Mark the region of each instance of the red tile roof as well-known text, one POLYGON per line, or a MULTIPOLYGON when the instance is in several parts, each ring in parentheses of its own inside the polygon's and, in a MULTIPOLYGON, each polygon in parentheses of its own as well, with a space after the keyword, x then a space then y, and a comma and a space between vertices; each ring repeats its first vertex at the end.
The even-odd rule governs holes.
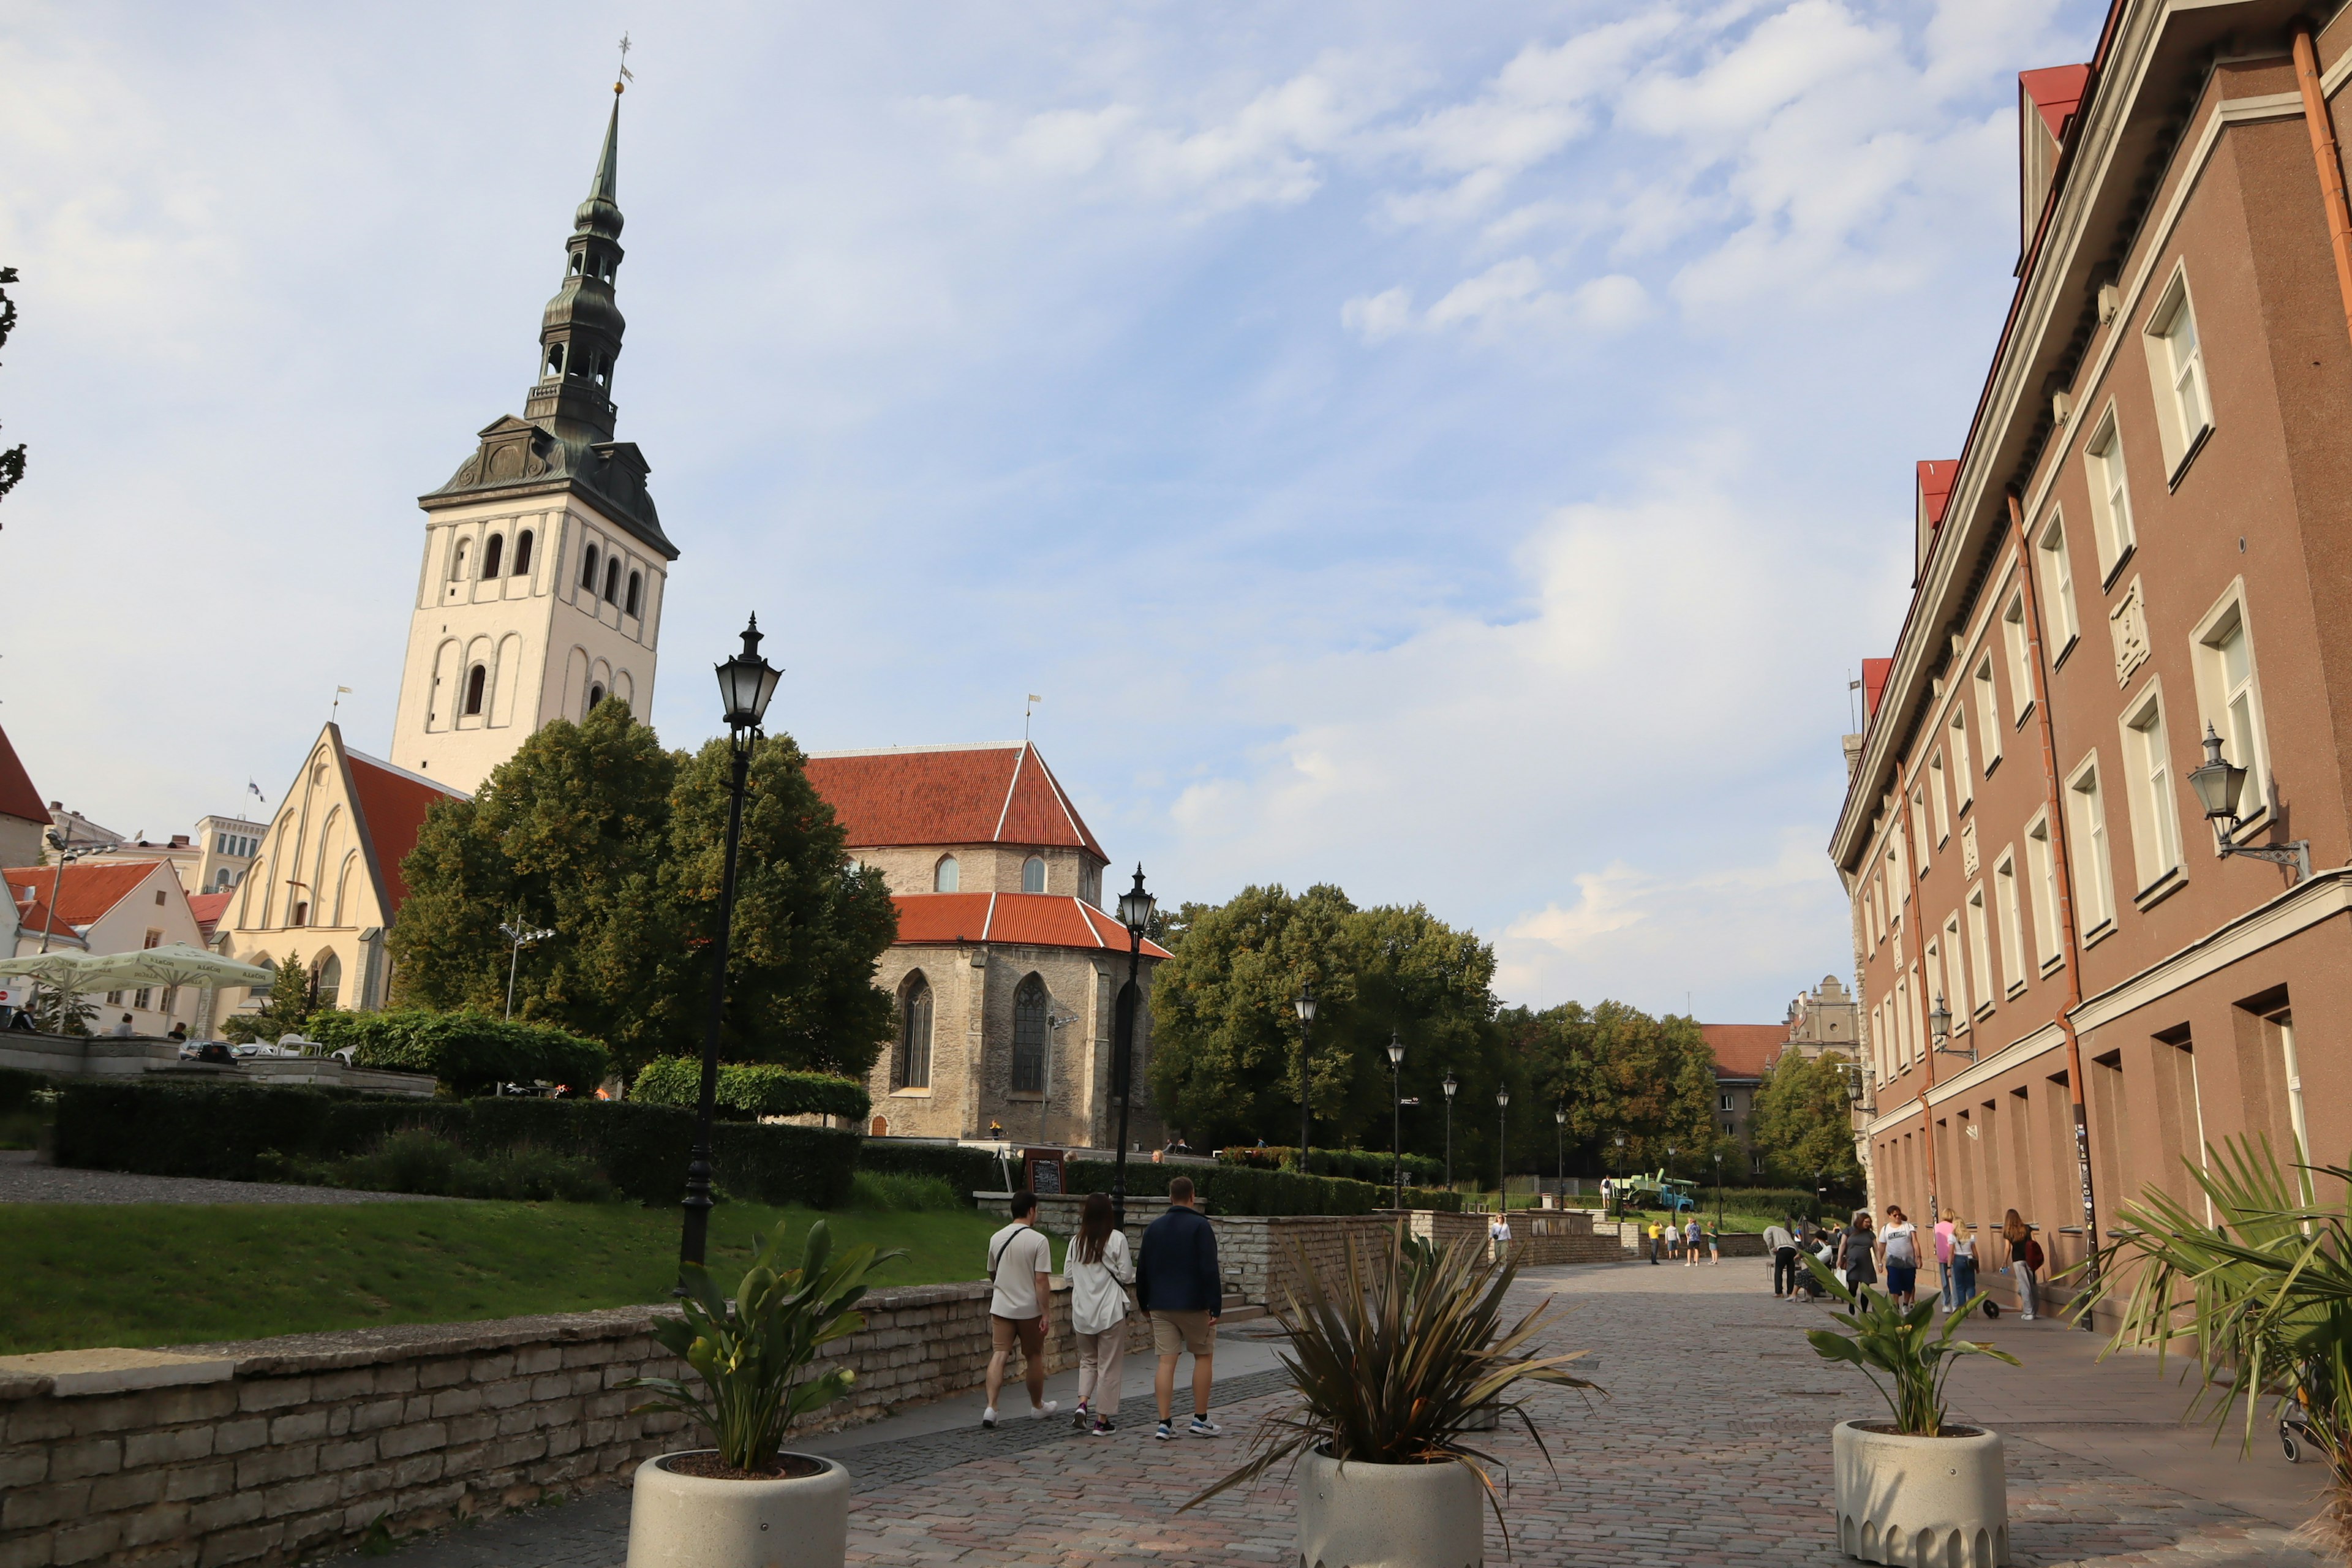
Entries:
POLYGON ((854 847, 999 843, 1083 848, 1100 860, 1108 858, 1034 745, 1021 744, 821 753, 807 758, 807 777, 834 810, 854 847))
POLYGON ((388 917, 395 917, 408 892, 400 864, 414 847, 429 807, 437 800, 469 798, 464 795, 377 759, 344 748, 357 816, 363 839, 381 881, 388 917))
POLYGON ((142 882, 163 862, 150 860, 115 860, 109 858, 68 864, 63 868, 61 882, 58 867, 9 868, 0 872, 18 905, 20 924, 28 931, 37 931, 48 923, 48 903, 55 890, 58 929, 84 928, 97 921, 142 882), (26 888, 32 889, 33 900, 28 906, 24 896, 26 888))
POLYGON ((1889 658, 1865 658, 1863 662, 1863 677, 1864 701, 1864 721, 1866 725, 1874 719, 1889 677, 1893 661, 1889 658))
MULTIPOLYGON (((931 945, 988 942, 1024 945, 1128 952, 1129 948, 1129 933, 1114 916, 1066 894, 957 893, 894 895, 898 916, 898 945, 931 945)), ((1145 956, 1168 958, 1168 951, 1147 939, 1140 949, 1145 956)))
POLYGON ((188 902, 203 937, 209 942, 235 894, 234 889, 221 892, 190 895, 188 902))
POLYGON ((1918 460, 1916 476, 1920 502, 1930 529, 1938 528, 1943 520, 1957 475, 1958 459, 1918 460))
POLYGON ((30 781, 28 774, 4 731, 0 731, 0 814, 41 824, 46 827, 51 820, 42 797, 30 781))
POLYGON ((1769 1025, 1737 1025, 1704 1024, 1698 1026, 1716 1060, 1718 1078, 1759 1079, 1788 1040, 1788 1026, 1784 1023, 1769 1025))
POLYGON ((2065 123, 2079 106, 2091 69, 2087 63, 2021 71, 2019 79, 2023 91, 2041 114, 2053 141, 2063 142, 2065 123))

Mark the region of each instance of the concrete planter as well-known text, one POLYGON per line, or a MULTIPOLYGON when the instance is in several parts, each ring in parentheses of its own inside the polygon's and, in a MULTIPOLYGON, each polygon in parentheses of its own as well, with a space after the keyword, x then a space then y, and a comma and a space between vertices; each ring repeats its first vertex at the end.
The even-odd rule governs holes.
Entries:
POLYGON ((1832 1428, 1839 1546, 1849 1555, 1867 1562, 1928 1568, 2003 1568, 2011 1562, 2007 1529, 2004 1456, 2001 1437, 1992 1431, 1932 1438, 1874 1431, 1849 1420, 1832 1428))
POLYGON ((1299 1560, 1305 1568, 1483 1568, 1485 1491, 1477 1474, 1465 1465, 1451 1462, 1424 1465, 1341 1464, 1316 1452, 1302 1458, 1296 1475, 1300 1510, 1299 1560))
POLYGON ((687 1476, 667 1468, 668 1454, 645 1462, 635 1473, 626 1568, 840 1568, 845 1562, 851 1484, 848 1472, 838 1462, 819 1458, 825 1469, 813 1476, 777 1479, 735 1480, 687 1476))

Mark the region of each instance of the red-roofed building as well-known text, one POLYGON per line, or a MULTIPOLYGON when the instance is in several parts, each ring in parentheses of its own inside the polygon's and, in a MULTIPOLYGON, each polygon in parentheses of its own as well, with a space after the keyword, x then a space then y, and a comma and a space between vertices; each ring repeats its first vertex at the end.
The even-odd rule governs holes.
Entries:
MULTIPOLYGON (((205 936, 173 867, 168 860, 104 853, 64 864, 16 866, 0 872, 15 910, 16 954, 65 951, 106 954, 173 944, 205 945, 205 936)), ((101 1034, 112 1030, 127 1013, 137 1036, 162 1037, 176 1023, 194 1023, 202 993, 179 987, 152 987, 104 994, 94 1026, 101 1034)))
MULTIPOLYGON (((297 957, 314 974, 321 1000, 354 1008, 383 1006, 390 986, 385 939, 408 890, 400 868, 435 802, 468 798, 444 784, 345 747, 337 725, 325 727, 261 837, 250 872, 228 893, 211 895, 226 900, 215 919, 227 936, 212 943, 239 960, 274 966, 297 957)), ((242 1005, 257 1008, 263 993, 257 988, 242 1005)))
MULTIPOLYGON (((1129 978, 1129 935, 1101 906, 1107 855, 1034 746, 1026 743, 817 753, 807 760, 808 778, 833 807, 860 863, 885 875, 898 911, 899 933, 876 976, 898 999, 900 1032, 873 1072, 873 1135, 1009 1139, 1022 1143, 1108 1148, 1117 1141, 1110 1058, 1117 995, 1129 978)), ((1129 1139, 1150 1147, 1162 1133, 1145 1090, 1150 1037, 1148 999, 1138 1021, 1129 1139)), ((1166 952, 1147 941, 1138 966, 1147 999, 1152 970, 1166 952)))
POLYGON ((1801 994, 1790 1005, 1785 1022, 1774 1025, 1700 1025, 1701 1032, 1714 1057, 1717 1090, 1717 1124, 1723 1135, 1750 1141, 1754 1095, 1763 1078, 1784 1053, 1792 1050, 1814 1058, 1833 1050, 1858 1060, 1855 1040, 1860 1020, 1852 993, 1832 973, 1815 990, 1801 994))

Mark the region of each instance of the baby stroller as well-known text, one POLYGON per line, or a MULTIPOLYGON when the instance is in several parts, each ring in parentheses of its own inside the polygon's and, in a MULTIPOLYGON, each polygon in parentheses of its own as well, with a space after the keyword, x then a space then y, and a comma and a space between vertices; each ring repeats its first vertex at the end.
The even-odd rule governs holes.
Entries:
POLYGON ((1832 1244, 1817 1236, 1812 1241, 1819 1244, 1801 1244, 1801 1256, 1794 1278, 1794 1293, 1809 1300, 1818 1301, 1824 1298, 1825 1293, 1819 1280, 1811 1268, 1804 1266, 1804 1257, 1808 1256, 1817 1259, 1827 1267, 1834 1268, 1834 1254, 1832 1244))

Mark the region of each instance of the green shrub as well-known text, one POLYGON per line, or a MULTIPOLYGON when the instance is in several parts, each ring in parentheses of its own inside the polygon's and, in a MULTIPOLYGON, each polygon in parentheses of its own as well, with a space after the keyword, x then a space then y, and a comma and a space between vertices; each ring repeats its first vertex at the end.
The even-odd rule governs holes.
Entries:
POLYGON ((858 1163, 862 1170, 880 1173, 936 1176, 945 1181, 958 1194, 968 1196, 971 1192, 1002 1190, 1005 1175, 995 1155, 985 1149, 893 1140, 867 1140, 859 1149, 858 1163))
MULTIPOLYGON (((715 1102, 719 1113, 735 1119, 825 1113, 855 1125, 862 1124, 872 1110, 869 1094, 862 1083, 844 1078, 792 1069, 771 1064, 720 1064, 715 1102)), ((640 1071, 630 1091, 631 1098, 647 1103, 694 1109, 699 1097, 701 1062, 692 1058, 667 1057, 655 1058, 640 1071)))
POLYGON ((603 1045, 546 1026, 504 1020, 476 1013, 435 1013, 415 1008, 355 1013, 331 1008, 309 1019, 310 1035, 331 1049, 352 1047, 357 1066, 429 1074, 465 1098, 493 1093, 499 1084, 546 1082, 587 1092, 611 1073, 610 1057, 603 1045))
MULTIPOLYGON (((626 1102, 501 1098, 429 1101, 305 1088, 80 1081, 63 1086, 57 1111, 57 1157, 61 1165, 249 1181, 269 1179, 377 1150, 391 1134, 413 1126, 436 1133, 474 1159, 488 1160, 507 1151, 535 1149, 583 1162, 628 1197, 651 1205, 675 1204, 682 1194, 695 1121, 689 1111, 626 1102)), ((711 1150, 717 1178, 726 1190, 742 1199, 832 1209, 849 1201, 861 1139, 856 1132, 753 1123, 717 1123, 711 1150)))
POLYGON ((330 1184, 358 1189, 480 1199, 597 1203, 614 1201, 621 1194, 589 1160, 527 1144, 496 1151, 478 1159, 438 1133, 423 1127, 408 1127, 387 1135, 373 1152, 325 1163, 313 1172, 330 1184))
POLYGON ((11 1068, 0 1068, 0 1113, 35 1110, 35 1095, 49 1085, 49 1080, 40 1073, 11 1068))
MULTIPOLYGON (((1309 1174, 1339 1177, 1378 1184, 1393 1182, 1395 1156, 1391 1153, 1367 1150, 1309 1148, 1307 1168, 1309 1174)), ((1221 1163, 1262 1170, 1297 1170, 1296 1146, 1234 1146, 1218 1150, 1217 1158, 1221 1163)), ((1435 1186, 1444 1180, 1444 1162, 1432 1156, 1406 1152, 1402 1158, 1407 1183, 1435 1186)))
POLYGON ((961 1194, 941 1177, 860 1171, 856 1173, 850 1207, 908 1212, 942 1212, 971 1208, 972 1200, 961 1194))

